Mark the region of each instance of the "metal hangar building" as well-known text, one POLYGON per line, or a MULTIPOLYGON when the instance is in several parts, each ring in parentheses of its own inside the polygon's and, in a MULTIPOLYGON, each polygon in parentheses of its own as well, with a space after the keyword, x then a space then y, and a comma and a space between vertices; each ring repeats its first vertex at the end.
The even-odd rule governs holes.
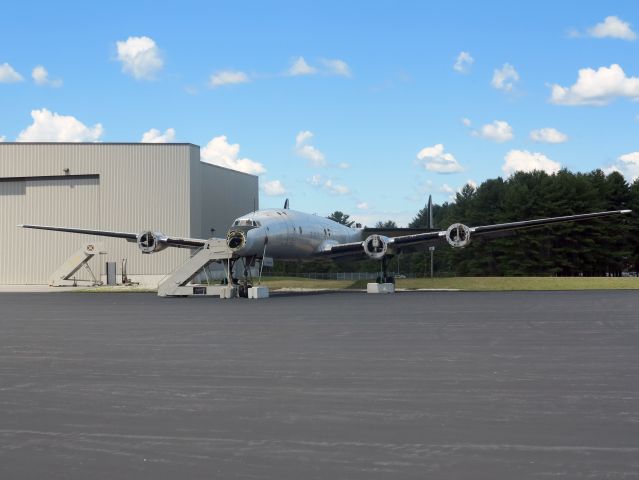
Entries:
POLYGON ((202 162, 199 147, 192 144, 92 143, 0 143, 0 284, 46 284, 51 274, 86 242, 103 242, 105 254, 96 256, 88 263, 92 271, 105 273, 103 262, 117 262, 119 271, 123 259, 127 259, 127 273, 132 280, 147 284, 154 284, 186 260, 192 252, 187 249, 169 249, 150 255, 142 255, 136 244, 119 239, 17 228, 18 224, 37 224, 140 233, 147 230, 178 236, 197 238, 223 237, 234 219, 258 207, 258 177, 202 162))

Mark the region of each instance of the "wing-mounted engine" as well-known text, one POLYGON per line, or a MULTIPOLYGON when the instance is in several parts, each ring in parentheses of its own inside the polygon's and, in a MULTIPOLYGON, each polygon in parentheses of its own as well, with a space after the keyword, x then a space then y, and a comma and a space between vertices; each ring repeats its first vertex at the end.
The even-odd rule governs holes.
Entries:
POLYGON ((470 228, 463 224, 459 223, 454 223, 447 228, 446 235, 446 239, 449 244, 450 245, 455 248, 462 248, 466 246, 470 243, 471 235, 470 228))
POLYGON ((365 252, 367 256, 373 259, 379 259, 383 258, 386 254, 388 249, 388 244, 389 238, 381 235, 374 234, 369 236, 364 240, 362 244, 365 252))
POLYGON ((231 250, 235 251, 240 249, 245 246, 246 242, 246 235, 245 231, 238 229, 230 230, 227 234, 227 245, 231 250))
POLYGON ((138 247, 143 254, 147 254, 156 253, 165 249, 168 245, 165 243, 166 237, 164 234, 158 232, 146 231, 137 235, 137 243, 138 247))

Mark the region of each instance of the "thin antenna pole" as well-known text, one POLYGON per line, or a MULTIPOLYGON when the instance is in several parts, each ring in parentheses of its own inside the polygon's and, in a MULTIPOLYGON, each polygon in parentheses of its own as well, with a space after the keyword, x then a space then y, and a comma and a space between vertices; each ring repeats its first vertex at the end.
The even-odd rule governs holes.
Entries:
POLYGON ((434 229, 433 214, 433 212, 432 195, 429 195, 428 204, 428 229, 434 229))

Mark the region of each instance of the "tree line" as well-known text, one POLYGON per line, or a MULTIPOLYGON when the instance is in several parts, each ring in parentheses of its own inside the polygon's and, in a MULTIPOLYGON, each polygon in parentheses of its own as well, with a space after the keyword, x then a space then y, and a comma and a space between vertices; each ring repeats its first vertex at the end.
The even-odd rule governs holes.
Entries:
MULTIPOLYGON (((607 174, 600 170, 584 173, 573 173, 566 169, 551 175, 542 171, 518 172, 506 179, 500 178, 486 180, 477 187, 466 185, 452 201, 433 205, 433 216, 436 228, 443 230, 453 223, 459 222, 472 226, 610 210, 631 209, 637 213, 612 218, 574 222, 512 233, 498 239, 471 239, 471 245, 463 249, 453 249, 446 245, 437 246, 434 256, 436 275, 481 276, 617 276, 626 271, 639 272, 639 178, 630 185, 618 171, 607 174)), ((430 271, 430 255, 425 246, 421 251, 403 253, 390 262, 390 270, 419 275, 428 275, 430 271)), ((373 271, 379 268, 379 262, 363 262, 341 261, 336 263, 289 265, 297 271, 373 271)), ((428 209, 425 205, 408 226, 412 228, 426 228, 428 220, 428 209)), ((347 225, 351 218, 342 212, 335 212, 329 217, 347 225)), ((377 227, 396 226, 390 222, 378 222, 377 227)))

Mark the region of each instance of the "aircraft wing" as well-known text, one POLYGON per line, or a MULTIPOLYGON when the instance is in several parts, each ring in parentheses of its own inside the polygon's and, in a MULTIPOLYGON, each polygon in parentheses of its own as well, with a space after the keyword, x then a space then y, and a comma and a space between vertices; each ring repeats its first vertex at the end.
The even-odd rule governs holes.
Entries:
MULTIPOLYGON (((546 226, 559 223, 587 220, 597 218, 628 214, 632 212, 631 210, 616 210, 600 212, 563 216, 488 225, 472 227, 460 226, 468 230, 465 234, 471 238, 482 237, 486 238, 503 236, 505 233, 517 230, 546 226)), ((413 247, 419 245, 427 246, 447 243, 448 230, 436 231, 397 236, 386 239, 388 247, 397 250, 407 247, 413 247)), ((353 242, 349 243, 333 245, 327 248, 322 252, 322 256, 337 257, 364 253, 364 242, 353 242)))
POLYGON ((150 233, 157 238, 158 242, 168 246, 180 248, 201 248, 207 240, 190 238, 169 236, 160 233, 150 232, 134 233, 113 231, 84 229, 40 225, 20 224, 19 227, 30 229, 34 229, 54 231, 99 236, 125 239, 130 242, 136 242, 140 236, 150 233))

